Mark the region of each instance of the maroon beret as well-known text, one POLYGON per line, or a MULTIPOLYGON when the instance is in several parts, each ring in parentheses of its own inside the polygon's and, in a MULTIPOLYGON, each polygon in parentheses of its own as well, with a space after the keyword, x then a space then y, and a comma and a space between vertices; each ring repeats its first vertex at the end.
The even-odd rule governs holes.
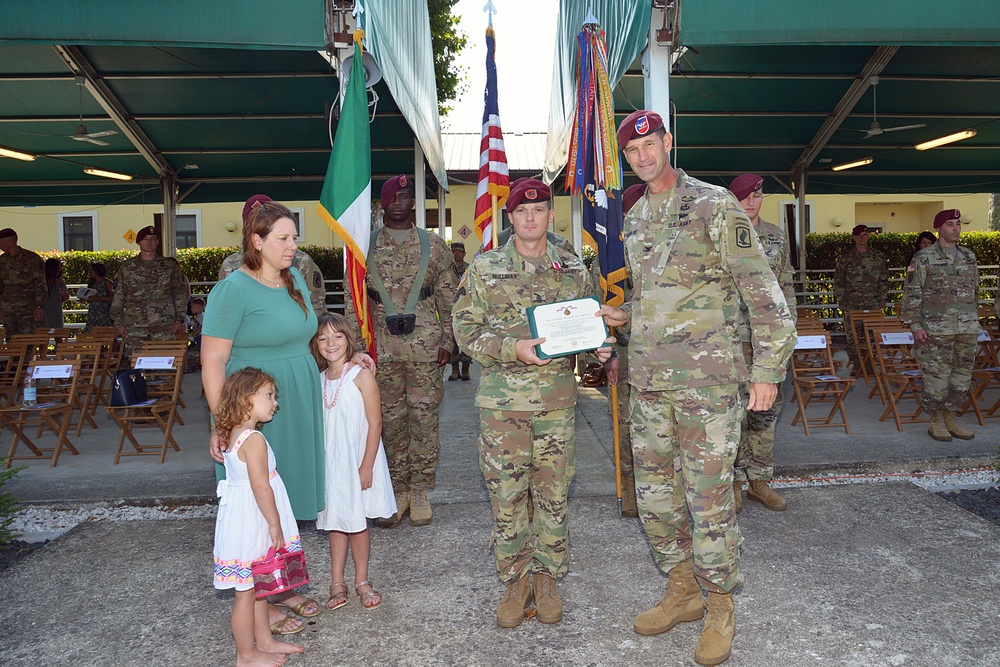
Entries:
POLYGON ((852 235, 857 235, 869 231, 867 226, 862 224, 857 224, 852 230, 852 235))
POLYGON ((242 212, 242 219, 244 224, 246 224, 251 211, 261 205, 261 204, 273 201, 271 198, 266 195, 261 194, 257 194, 248 199, 244 205, 242 212))
POLYGON ((520 203, 529 202, 542 202, 551 200, 551 191, 549 187, 541 181, 537 179, 527 178, 522 178, 512 184, 510 192, 506 201, 506 208, 508 212, 512 212, 520 203))
POLYGON ((138 243, 145 239, 148 236, 152 235, 158 237, 159 235, 155 227, 153 226, 147 226, 138 231, 136 238, 136 243, 138 243))
POLYGON ((639 199, 643 197, 646 187, 646 183, 639 183, 629 187, 623 192, 622 197, 623 214, 627 214, 639 199))
POLYGON ((933 225, 934 229, 938 229, 946 223, 947 221, 961 218, 961 212, 957 209, 945 209, 938 213, 935 217, 933 225))
POLYGON ((637 137, 646 136, 663 127, 662 117, 658 114, 652 111, 644 110, 637 110, 628 115, 619 126, 617 133, 617 138, 619 149, 624 150, 625 145, 631 140, 637 137))
POLYGON ((12 237, 17 238, 17 234, 15 230, 11 228, 5 228, 2 230, 0 230, 0 239, 12 237))
POLYGON ((400 189, 414 189, 414 183, 405 175, 401 174, 388 180, 382 185, 380 199, 382 207, 384 211, 388 205, 393 199, 400 189))
POLYGON ((755 191, 762 189, 764 180, 761 176, 751 173, 746 173, 735 178, 731 183, 729 187, 730 191, 735 195, 736 199, 741 201, 755 191))

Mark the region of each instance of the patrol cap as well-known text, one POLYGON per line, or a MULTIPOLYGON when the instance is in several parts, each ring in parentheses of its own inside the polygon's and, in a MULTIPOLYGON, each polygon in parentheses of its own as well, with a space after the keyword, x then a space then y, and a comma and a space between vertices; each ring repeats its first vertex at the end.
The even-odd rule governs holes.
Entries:
POLYGON ((456 242, 452 242, 451 247, 452 250, 460 250, 464 251, 466 250, 464 242, 454 241, 456 242))
POLYGON ((158 237, 159 235, 155 227, 153 226, 147 226, 138 231, 136 238, 136 243, 138 243, 145 239, 148 236, 152 235, 158 237))
POLYGON ((646 183, 639 183, 629 187, 623 192, 622 197, 623 214, 627 214, 639 199, 643 197, 646 187, 646 183))
POLYGON ((645 110, 637 110, 628 115, 619 126, 616 134, 619 148, 623 150, 627 142, 637 137, 647 136, 663 127, 663 121, 661 116, 653 111, 645 110))
POLYGON ((15 230, 11 228, 5 228, 0 231, 0 239, 14 237, 16 240, 17 234, 15 230))
POLYGON ((257 194, 248 199, 244 205, 242 212, 242 220, 245 225, 252 210, 265 203, 273 201, 271 198, 266 195, 261 194, 257 194))
POLYGON ((735 178, 731 183, 729 187, 730 191, 741 201, 754 192, 762 189, 764 180, 761 176, 751 173, 745 173, 735 178))
POLYGON ((865 232, 868 232, 869 230, 867 226, 862 224, 857 224, 852 230, 852 235, 858 235, 865 232))
POLYGON ((933 225, 934 229, 938 229, 950 220, 961 219, 961 213, 959 209, 945 209, 938 213, 935 217, 933 225))
POLYGON ((382 185, 380 199, 381 205, 384 211, 388 204, 392 201, 396 194, 401 189, 414 189, 414 183, 405 175, 401 174, 388 180, 382 185))
POLYGON ((526 202, 534 203, 547 201, 551 200, 551 191, 548 185, 537 179, 529 178, 522 178, 512 184, 510 192, 506 201, 506 208, 508 212, 512 212, 520 204, 526 202))

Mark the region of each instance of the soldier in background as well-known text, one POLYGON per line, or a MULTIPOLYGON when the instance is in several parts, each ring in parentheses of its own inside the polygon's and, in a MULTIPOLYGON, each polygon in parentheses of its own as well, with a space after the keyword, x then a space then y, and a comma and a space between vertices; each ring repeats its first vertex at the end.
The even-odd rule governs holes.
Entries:
MULTIPOLYGON (((415 202, 413 182, 403 174, 387 180, 380 191, 385 225, 375 234, 369 249, 366 280, 378 362, 376 374, 382 401, 383 439, 398 510, 391 518, 377 520, 380 527, 396 527, 408 511, 414 527, 432 523, 432 510, 426 494, 435 486, 439 449, 439 415, 444 393, 442 367, 448 364, 455 344, 451 323, 456 281, 453 256, 441 236, 415 227, 410 218, 415 202), (423 259, 427 262, 423 277, 419 277, 423 259), (416 301, 412 311, 407 311, 411 298, 416 301)), ((355 329, 356 340, 363 340, 357 324, 356 307, 345 282, 345 313, 355 329)))
POLYGON ((148 226, 141 229, 135 238, 140 250, 139 254, 124 261, 120 267, 115 280, 116 286, 110 310, 118 335, 125 338, 128 345, 133 346, 138 342, 149 340, 169 340, 186 331, 187 303, 188 293, 186 280, 176 259, 158 255, 159 234, 154 226, 148 226))
POLYGON ((932 414, 928 432, 933 439, 946 442, 956 438, 971 441, 976 433, 957 424, 955 418, 967 400, 978 343, 980 327, 978 312, 979 275, 975 254, 969 249, 957 245, 961 230, 961 212, 957 209, 947 209, 938 213, 933 225, 938 232, 937 244, 916 253, 907 270, 902 303, 902 321, 911 328, 923 371, 922 408, 932 414))
MULTIPOLYGON (((526 307, 592 295, 586 268, 576 255, 546 241, 546 231, 553 218, 550 188, 540 181, 527 179, 513 186, 506 205, 514 230, 512 240, 497 250, 482 254, 474 260, 459 291, 454 310, 454 329, 459 345, 484 367, 475 402, 480 409, 479 448, 481 466, 489 493, 494 521, 492 540, 498 575, 507 588, 497 610, 497 623, 505 629, 520 625, 533 596, 539 622, 556 623, 562 619, 562 606, 555 580, 569 570, 568 490, 576 468, 574 455, 576 380, 571 359, 540 359, 533 348, 545 339, 532 338, 526 314, 526 307), (529 528, 528 502, 534 503, 534 529, 529 528)), ((610 347, 596 352, 603 362, 610 355, 610 347)))
MULTIPOLYGON (((294 256, 291 266, 299 270, 309 288, 311 305, 317 317, 328 312, 326 301, 326 289, 323 275, 321 271, 309 255, 298 248, 294 256)), ((221 281, 234 271, 239 268, 243 261, 243 249, 231 254, 224 259, 219 269, 218 280, 221 281)), ((243 226, 247 224, 249 213, 263 203, 273 201, 269 196, 258 194, 248 199, 243 208, 242 214, 243 226)))
MULTIPOLYGON (((885 256, 879 251, 869 246, 869 230, 866 225, 858 224, 851 230, 855 246, 843 253, 837 263, 834 276, 834 294, 846 321, 849 313, 854 310, 881 310, 886 306, 888 295, 888 270, 885 256)), ((858 331, 850 326, 845 326, 849 359, 854 369, 855 377, 862 372, 857 346, 858 331)))
POLYGON ((48 298, 48 292, 43 260, 38 254, 19 246, 17 232, 11 228, 0 229, 0 249, 3 253, 0 257, 0 315, 7 339, 12 335, 34 333, 37 323, 41 322, 44 316, 43 307, 48 298))
MULTIPOLYGON (((464 381, 469 381, 470 377, 469 373, 471 361, 471 357, 460 349, 456 343, 452 351, 451 359, 452 371, 448 379, 450 381, 455 381, 460 379, 464 381)), ((451 243, 451 248, 455 264, 453 268, 456 277, 455 281, 456 285, 460 282, 469 266, 469 263, 465 262, 466 250, 464 243, 456 241, 451 243)))
POLYGON ((735 627, 732 591, 743 581, 739 566, 740 535, 733 504, 733 468, 745 409, 766 410, 772 405, 795 343, 795 328, 785 299, 761 251, 752 224, 730 191, 694 179, 669 164, 672 139, 657 113, 641 109, 624 118, 617 132, 618 143, 635 174, 647 184, 646 194, 630 211, 624 223, 625 262, 633 285, 632 298, 623 308, 601 307, 608 325, 622 327, 629 333, 632 438, 638 504, 644 529, 658 567, 669 575, 666 593, 658 605, 638 615, 633 628, 640 636, 667 632, 679 622, 701 619, 709 611, 693 656, 700 665, 717 665, 728 659, 735 627), (753 366, 748 373, 739 344, 737 321, 740 300, 747 305, 754 342, 753 366), (740 389, 749 381, 749 401, 745 406, 740 389))
MULTIPOLYGON (((780 382, 777 394, 771 408, 762 411, 748 410, 741 429, 740 444, 735 463, 734 484, 735 511, 739 513, 742 508, 742 490, 744 481, 749 481, 748 496, 760 502, 771 511, 785 511, 788 503, 768 485, 774 474, 774 443, 776 424, 784 401, 780 382)), ((782 291, 794 323, 797 317, 793 270, 790 259, 790 247, 784 232, 778 227, 759 218, 764 179, 756 174, 742 174, 731 182, 730 189, 739 201, 754 227, 764 255, 782 291)), ((746 306, 741 301, 739 322, 744 358, 748 368, 753 366, 753 348, 749 316, 746 306)))

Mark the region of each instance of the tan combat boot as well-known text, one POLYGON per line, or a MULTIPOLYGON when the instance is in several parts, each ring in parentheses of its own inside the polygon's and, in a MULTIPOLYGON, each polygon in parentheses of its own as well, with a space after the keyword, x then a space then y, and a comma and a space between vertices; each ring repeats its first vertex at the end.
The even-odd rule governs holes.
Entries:
POLYGON ((931 414, 931 421, 928 429, 928 433, 934 440, 944 442, 950 442, 953 438, 945 424, 943 410, 934 410, 931 414))
POLYGON ((425 526, 432 523, 432 511, 431 506, 427 498, 426 490, 422 489, 415 489, 410 491, 410 518, 413 526, 425 526))
POLYGON ((766 480, 750 480, 747 493, 748 498, 752 498, 762 503, 768 509, 774 511, 783 511, 787 509, 787 502, 770 487, 766 480))
POLYGON ((497 621, 499 626, 505 628, 515 628, 523 622, 526 609, 530 606, 532 595, 529 574, 525 573, 518 581, 508 583, 506 591, 497 609, 497 621))
POLYGON ((943 421, 946 429, 950 435, 956 438, 964 440, 973 440, 976 433, 959 425, 955 421, 957 415, 954 411, 948 410, 943 411, 944 416, 943 421))
POLYGON ((734 617, 734 605, 731 593, 720 593, 708 592, 707 597, 707 606, 708 612, 702 633, 696 645, 694 659, 699 665, 712 666, 721 664, 729 658, 731 653, 731 646, 735 628, 734 617))
POLYGON ((409 492, 406 490, 395 491, 395 500, 397 507, 397 511, 390 518, 379 518, 376 522, 377 526, 383 528, 392 528, 397 527, 410 508, 409 492))
POLYGON ((694 621, 704 617, 704 607, 701 590, 694 576, 693 560, 686 560, 675 566, 670 572, 668 577, 667 592, 656 606, 638 615, 634 622, 634 631, 639 635, 650 636, 666 632, 680 622, 694 621))
POLYGON ((545 573, 534 573, 532 587, 535 603, 537 620, 542 623, 550 624, 559 622, 562 618, 563 606, 557 591, 555 578, 545 573))
POLYGON ((742 495, 743 489, 743 485, 742 481, 734 481, 733 485, 734 501, 734 505, 735 513, 738 514, 742 512, 743 499, 742 495))
POLYGON ((461 380, 466 381, 470 380, 470 363, 461 363, 461 380))
POLYGON ((622 480, 621 516, 635 518, 639 517, 635 488, 635 482, 633 477, 623 477, 622 480))

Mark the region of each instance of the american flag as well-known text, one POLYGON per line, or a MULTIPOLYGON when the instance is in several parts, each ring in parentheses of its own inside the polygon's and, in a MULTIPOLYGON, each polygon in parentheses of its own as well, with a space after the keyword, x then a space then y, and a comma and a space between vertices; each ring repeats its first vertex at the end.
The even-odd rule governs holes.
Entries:
POLYGON ((492 249, 494 231, 494 199, 497 213, 503 207, 509 194, 509 175, 502 132, 498 113, 497 92, 497 76, 495 60, 495 38, 493 27, 486 29, 487 53, 486 59, 487 81, 485 91, 485 104, 481 140, 481 153, 475 212, 475 229, 482 243, 482 252, 492 249))

